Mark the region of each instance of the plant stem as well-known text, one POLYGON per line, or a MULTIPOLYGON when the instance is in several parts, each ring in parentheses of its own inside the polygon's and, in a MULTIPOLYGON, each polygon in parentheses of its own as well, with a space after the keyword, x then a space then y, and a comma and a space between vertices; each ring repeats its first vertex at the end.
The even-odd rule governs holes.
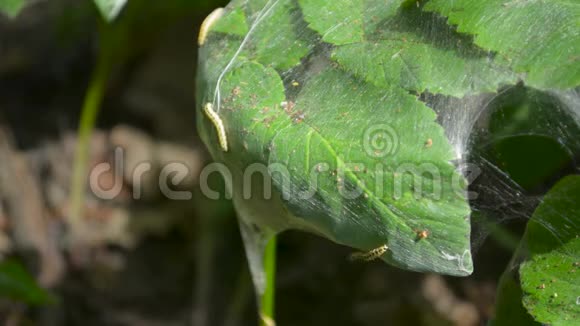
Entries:
POLYGON ((107 79, 110 71, 109 56, 105 54, 101 51, 86 94, 82 108, 73 167, 73 172, 70 187, 70 210, 68 214, 68 221, 75 237, 75 231, 78 231, 81 224, 86 191, 90 141, 94 127, 97 118, 104 94, 107 79))
POLYGON ((261 299, 260 309, 261 325, 264 326, 274 326, 275 287, 276 261, 276 236, 273 236, 268 243, 264 255, 264 268, 266 276, 266 284, 265 291, 261 299))

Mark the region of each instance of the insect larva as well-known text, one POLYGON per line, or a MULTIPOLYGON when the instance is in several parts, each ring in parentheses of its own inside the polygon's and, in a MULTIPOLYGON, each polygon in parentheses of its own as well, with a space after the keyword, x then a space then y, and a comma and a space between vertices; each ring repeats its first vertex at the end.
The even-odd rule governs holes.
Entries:
POLYGON ((389 249, 387 245, 383 245, 379 247, 371 250, 367 252, 359 252, 351 254, 350 259, 352 261, 356 260, 371 261, 381 257, 385 252, 389 249))
POLYGON ((198 37, 198 45, 201 46, 204 44, 208 34, 209 30, 214 23, 222 16, 224 9, 222 8, 217 8, 205 18, 200 28, 200 31, 198 37))
POLYGON ((204 111, 209 119, 213 124, 216 129, 219 143, 221 148, 224 152, 228 152, 228 145, 226 133, 225 128, 223 122, 217 113, 213 109, 212 103, 206 103, 205 108, 204 106, 204 111))

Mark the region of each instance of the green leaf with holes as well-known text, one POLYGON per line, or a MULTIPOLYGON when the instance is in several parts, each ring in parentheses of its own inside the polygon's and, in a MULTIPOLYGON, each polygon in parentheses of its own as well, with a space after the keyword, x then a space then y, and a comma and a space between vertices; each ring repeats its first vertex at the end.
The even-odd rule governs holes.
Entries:
POLYGON ((109 21, 113 21, 120 13, 123 8, 126 4, 128 0, 94 0, 95 3, 101 14, 105 20, 109 21))
POLYGON ((473 35, 475 44, 485 50, 494 51, 510 62, 514 70, 525 75, 524 80, 528 85, 543 89, 557 88, 564 89, 580 86, 580 2, 569 0, 454 0, 430 0, 426 5, 425 10, 436 12, 448 18, 449 23, 457 26, 459 32, 473 35))

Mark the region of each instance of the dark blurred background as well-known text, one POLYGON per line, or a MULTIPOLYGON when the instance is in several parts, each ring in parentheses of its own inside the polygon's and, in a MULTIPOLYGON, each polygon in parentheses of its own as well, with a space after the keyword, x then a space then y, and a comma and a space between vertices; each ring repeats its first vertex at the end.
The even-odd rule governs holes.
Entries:
MULTIPOLYGON (((33 0, 16 18, 0 17, 0 252, 3 258, 20 266, 52 294, 50 299, 38 299, 42 294, 19 297, 26 289, 15 281, 21 276, 0 281, 9 290, 0 296, 0 318, 6 325, 257 325, 255 300, 233 209, 228 201, 212 201, 202 196, 196 186, 199 170, 209 159, 195 129, 195 75, 198 28, 212 9, 225 5, 225 1, 199 1, 177 0, 157 1, 131 0, 114 24, 106 27, 92 1, 60 0, 33 0), (125 163, 128 171, 139 162, 152 162, 154 173, 145 178, 142 199, 132 200, 131 179, 126 174, 122 194, 111 201, 100 200, 87 192, 81 221, 91 231, 81 239, 69 237, 69 189, 80 113, 92 73, 102 55, 111 57, 112 68, 95 130, 90 140, 89 167, 112 160, 113 149, 121 145, 125 150, 125 163), (155 188, 158 168, 168 162, 185 162, 192 173, 180 187, 195 193, 190 201, 171 201, 164 198, 155 188)), ((516 219, 500 225, 493 222, 476 233, 475 274, 464 279, 401 271, 379 262, 353 263, 346 259, 351 251, 313 235, 288 231, 280 237, 276 301, 277 325, 481 325, 492 316, 497 282, 514 250, 526 220, 516 219)), ((550 183, 557 173, 550 169, 542 181, 550 183)), ((535 182, 529 188, 541 194, 545 189, 535 182)), ((561 171, 569 158, 564 157, 554 170, 561 171)), ((218 188, 221 184, 218 177, 213 181, 218 188)))

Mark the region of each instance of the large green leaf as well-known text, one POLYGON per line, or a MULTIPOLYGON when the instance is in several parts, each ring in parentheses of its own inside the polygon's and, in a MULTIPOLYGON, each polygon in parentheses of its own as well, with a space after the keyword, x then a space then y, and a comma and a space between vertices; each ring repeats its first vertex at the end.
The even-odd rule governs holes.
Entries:
POLYGON ((261 228, 276 232, 288 229, 301 229, 321 235, 336 242, 366 251, 387 244, 389 249, 382 259, 396 266, 417 271, 430 271, 454 275, 471 274, 469 207, 464 196, 465 181, 452 164, 455 154, 432 110, 398 85, 368 82, 338 68, 322 54, 306 53, 315 47, 291 0, 269 1, 259 10, 264 1, 231 4, 222 17, 209 30, 208 37, 200 52, 199 98, 202 109, 209 101, 219 116, 227 137, 228 152, 220 150, 216 127, 199 109, 198 126, 202 137, 216 160, 225 163, 232 175, 234 202, 239 213, 261 228), (262 170, 273 183, 273 194, 271 198, 262 194, 263 188, 259 178, 250 185, 243 175, 253 168, 262 170), (244 38, 236 31, 230 32, 222 26, 233 21, 249 23, 248 33, 244 38), (295 31, 281 43, 274 43, 266 52, 267 44, 259 39, 282 35, 287 30, 295 31), (317 67, 305 74, 298 68, 307 57, 306 67, 317 67), (426 231, 427 238, 417 237, 420 231, 426 231), (267 22, 263 29, 253 23, 267 22), (294 17, 290 20, 282 12, 288 12, 294 17), (305 43, 295 49, 288 45, 305 43), (244 188, 249 188, 250 193, 244 196, 244 188))
POLYGON ((26 4, 26 0, 0 0, 0 12, 5 14, 9 17, 12 18, 16 17, 26 4))
POLYGON ((521 282, 524 293, 523 303, 530 313, 540 322, 555 325, 569 325, 572 320, 580 320, 580 308, 577 302, 580 291, 580 275, 576 271, 580 263, 580 241, 577 237, 580 233, 580 176, 571 176, 562 180, 548 193, 528 224, 524 240, 530 256, 531 260, 523 264, 520 269, 521 282))
POLYGON ((119 14, 125 5, 128 0, 93 0, 104 18, 108 21, 113 21, 119 14))
POLYGON ((580 321, 580 309, 578 301, 580 290, 580 273, 576 271, 580 266, 580 239, 573 240, 550 253, 534 256, 532 260, 522 265, 520 271, 522 288, 525 293, 523 300, 524 305, 530 313, 540 322, 552 325, 569 325, 574 321, 580 321))
POLYGON ((580 2, 569 0, 529 0, 525 1, 515 0, 511 1, 499 0, 431 0, 426 5, 426 10, 434 11, 446 16, 451 24, 457 25, 458 31, 474 35, 474 42, 484 49, 498 52, 500 56, 510 61, 516 71, 525 74, 525 82, 532 86, 544 89, 549 88, 570 88, 580 85, 580 2))
MULTIPOLYGON (((502 277, 498 304, 515 307, 510 310, 499 305, 495 325, 511 324, 513 319, 510 314, 514 311, 521 309, 522 305, 539 323, 554 325, 571 325, 573 321, 580 319, 580 310, 578 302, 578 294, 580 290, 580 277, 577 271, 580 264, 580 241, 577 236, 580 232, 580 204, 578 200, 580 193, 580 176, 568 176, 556 184, 545 197, 534 213, 532 218, 528 223, 525 234, 518 250, 514 256, 514 265, 522 261, 519 271, 520 287, 516 288, 516 284, 509 285, 510 280, 515 278, 510 276, 510 270, 502 277)), ((512 272, 517 272, 518 268, 513 268, 512 272)))
MULTIPOLYGON (((267 166, 287 213, 282 216, 271 216, 272 210, 257 213, 265 217, 255 216, 258 225, 280 231, 289 228, 299 228, 321 234, 337 242, 365 250, 387 244, 391 250, 382 258, 395 265, 413 270, 465 275, 472 271, 469 243, 469 209, 464 197, 452 188, 451 179, 461 180, 450 163, 453 154, 441 127, 434 122, 435 115, 431 110, 400 89, 380 89, 353 79, 344 73, 334 70, 325 70, 306 82, 297 98, 295 107, 291 109, 282 105, 285 99, 283 83, 276 71, 254 62, 246 62, 225 75, 221 90, 226 97, 222 100, 220 112, 227 133, 230 150, 226 153, 215 150, 213 154, 241 176, 254 162, 267 166), (385 153, 372 146, 372 132, 382 133, 384 140, 392 142, 385 153), (417 238, 417 230, 429 230, 429 237, 421 240, 417 238), (310 187, 318 187, 311 197, 303 195, 310 187), (345 192, 355 192, 360 188, 360 194, 351 198, 345 192), (430 138, 431 146, 425 145, 430 138)), ((208 144, 217 144, 214 127, 201 117, 205 123, 204 130, 209 131, 208 144)), ((261 197, 243 201, 244 205, 253 206, 261 197)), ((246 183, 233 191, 240 194, 246 183)))
POLYGON ((399 8, 400 1, 388 1, 386 5, 381 1, 369 0, 363 1, 339 0, 330 2, 322 0, 300 0, 308 25, 321 34, 323 40, 338 45, 331 56, 347 70, 379 86, 397 85, 409 90, 421 92, 427 90, 432 93, 461 97, 465 95, 483 92, 494 92, 501 84, 514 84, 517 79, 514 73, 509 70, 506 62, 470 45, 469 40, 455 33, 443 20, 428 13, 424 13, 414 5, 409 8, 399 8))

